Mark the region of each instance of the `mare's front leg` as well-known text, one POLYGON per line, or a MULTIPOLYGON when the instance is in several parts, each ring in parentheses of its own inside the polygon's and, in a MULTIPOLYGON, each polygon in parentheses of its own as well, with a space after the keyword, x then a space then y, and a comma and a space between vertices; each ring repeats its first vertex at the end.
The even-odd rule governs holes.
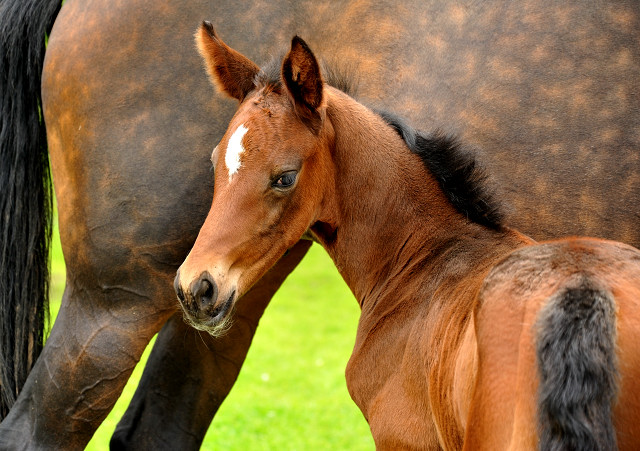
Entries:
POLYGON ((136 286, 135 290, 122 285, 100 286, 79 282, 72 272, 69 276, 60 312, 42 353, 30 374, 16 403, 0 426, 0 449, 82 449, 111 409, 150 339, 175 310, 174 304, 158 299, 173 299, 171 278, 155 280, 153 284, 136 286))
POLYGON ((231 329, 222 337, 214 338, 206 333, 197 331, 186 324, 180 314, 174 315, 161 330, 131 404, 118 426, 111 441, 111 449, 162 449, 170 445, 177 450, 198 449, 213 417, 235 382, 248 350, 260 319, 267 304, 288 275, 297 265, 309 249, 311 241, 299 241, 238 303, 231 329))

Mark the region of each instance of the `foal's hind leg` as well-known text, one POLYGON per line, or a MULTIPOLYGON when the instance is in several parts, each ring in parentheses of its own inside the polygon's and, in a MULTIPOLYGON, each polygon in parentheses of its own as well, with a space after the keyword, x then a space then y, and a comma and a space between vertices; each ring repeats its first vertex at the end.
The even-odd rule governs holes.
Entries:
POLYGON ((124 286, 79 286, 71 275, 68 280, 61 309, 50 336, 17 401, 0 427, 0 449, 82 449, 113 406, 149 340, 175 310, 161 307, 151 298, 159 296, 169 299, 173 293, 170 277, 156 281, 154 286, 138 286, 135 292, 124 286))
POLYGON ((310 245, 310 241, 301 241, 264 276, 238 303, 232 328, 223 336, 215 339, 186 325, 180 314, 174 315, 161 330, 135 395, 127 411, 118 426, 111 441, 111 449, 161 449, 170 444, 177 450, 198 449, 215 413, 233 385, 244 361, 260 318, 267 304, 286 277, 295 267, 306 253, 310 245))

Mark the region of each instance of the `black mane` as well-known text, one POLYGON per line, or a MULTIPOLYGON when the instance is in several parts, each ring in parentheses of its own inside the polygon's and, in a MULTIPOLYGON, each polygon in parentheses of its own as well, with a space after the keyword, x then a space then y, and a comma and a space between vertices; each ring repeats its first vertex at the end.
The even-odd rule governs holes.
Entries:
POLYGON ((473 152, 460 144, 457 139, 439 131, 429 134, 415 130, 399 117, 391 113, 378 111, 379 115, 401 136, 411 151, 419 156, 427 168, 434 176, 447 197, 457 210, 464 214, 469 220, 496 230, 501 230, 503 226, 504 215, 502 206, 488 186, 486 170, 480 166, 473 152))

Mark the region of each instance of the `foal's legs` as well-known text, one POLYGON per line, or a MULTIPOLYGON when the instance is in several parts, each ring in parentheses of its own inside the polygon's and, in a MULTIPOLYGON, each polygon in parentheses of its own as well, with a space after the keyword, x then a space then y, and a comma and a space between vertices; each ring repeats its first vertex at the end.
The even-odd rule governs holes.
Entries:
POLYGON ((184 323, 180 314, 176 314, 165 324, 158 337, 133 400, 117 428, 111 441, 111 449, 160 449, 170 444, 182 450, 198 449, 215 413, 233 385, 244 361, 260 318, 268 302, 287 276, 304 256, 310 245, 310 241, 301 241, 284 257, 238 302, 231 331, 216 340, 206 333, 197 331, 184 323))

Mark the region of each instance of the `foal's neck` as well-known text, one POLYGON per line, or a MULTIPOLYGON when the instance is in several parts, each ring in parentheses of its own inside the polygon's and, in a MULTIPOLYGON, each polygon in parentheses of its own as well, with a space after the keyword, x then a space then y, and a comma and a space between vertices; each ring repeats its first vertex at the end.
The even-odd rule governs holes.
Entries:
POLYGON ((447 253, 445 248, 466 239, 496 240, 498 233, 468 221, 450 202, 431 173, 427 170, 420 157, 411 152, 399 135, 380 117, 346 95, 330 88, 328 92, 327 119, 331 121, 335 135, 334 163, 336 167, 335 238, 323 243, 347 283, 362 306, 372 297, 376 303, 378 297, 386 293, 406 277, 406 270, 417 265, 422 272, 428 264, 439 264, 447 253))

